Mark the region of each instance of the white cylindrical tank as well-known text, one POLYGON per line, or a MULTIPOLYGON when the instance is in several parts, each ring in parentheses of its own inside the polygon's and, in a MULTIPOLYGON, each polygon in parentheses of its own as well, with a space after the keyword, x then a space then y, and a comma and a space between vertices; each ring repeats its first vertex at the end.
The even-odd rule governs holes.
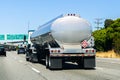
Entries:
POLYGON ((64 17, 56 19, 51 26, 51 31, 53 38, 57 40, 58 41, 65 43, 79 43, 83 40, 88 39, 91 35, 92 31, 92 27, 91 26, 88 22, 89 21, 87 21, 82 18, 75 16, 64 16, 64 17))

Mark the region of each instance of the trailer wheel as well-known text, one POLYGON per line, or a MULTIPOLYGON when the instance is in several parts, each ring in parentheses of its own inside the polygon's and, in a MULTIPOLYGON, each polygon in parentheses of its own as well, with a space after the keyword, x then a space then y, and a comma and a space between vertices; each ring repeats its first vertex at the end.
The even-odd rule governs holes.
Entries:
POLYGON ((53 69, 51 67, 51 58, 49 56, 48 61, 49 69, 53 69))
POLYGON ((46 55, 46 68, 49 68, 49 57, 50 56, 46 55))
POLYGON ((31 54, 30 61, 30 62, 34 63, 34 59, 32 58, 34 58, 33 54, 31 54))
POLYGON ((32 58, 32 53, 29 58, 29 61, 32 62, 33 61, 32 58))
POLYGON ((51 69, 52 69, 51 66, 51 59, 48 54, 46 57, 46 68, 51 69))
POLYGON ((6 51, 4 55, 6 58, 6 51))
POLYGON ((29 58, 26 58, 26 61, 29 61, 29 58))

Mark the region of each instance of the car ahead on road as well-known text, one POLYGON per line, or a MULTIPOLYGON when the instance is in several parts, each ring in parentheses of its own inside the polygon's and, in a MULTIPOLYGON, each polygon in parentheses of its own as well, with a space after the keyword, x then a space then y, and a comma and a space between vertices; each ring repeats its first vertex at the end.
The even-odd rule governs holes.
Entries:
POLYGON ((4 46, 0 46, 0 55, 2 55, 6 56, 6 51, 4 46))
POLYGON ((17 53, 20 54, 21 53, 25 54, 26 52, 25 48, 23 47, 21 47, 19 48, 17 53))

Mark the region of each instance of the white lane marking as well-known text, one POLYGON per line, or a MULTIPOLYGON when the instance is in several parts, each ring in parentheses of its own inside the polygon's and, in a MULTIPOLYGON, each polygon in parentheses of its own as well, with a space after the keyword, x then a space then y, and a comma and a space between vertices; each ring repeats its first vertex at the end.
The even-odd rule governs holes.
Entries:
POLYGON ((40 73, 40 71, 32 67, 31 68, 32 70, 38 73, 40 73))
POLYGON ((96 59, 103 60, 111 60, 120 61, 120 59, 118 58, 98 58, 96 59))
POLYGON ((109 63, 120 64, 119 62, 115 62, 111 61, 113 62, 108 61, 96 60, 99 62, 104 62, 109 63))
POLYGON ((119 62, 109 62, 111 63, 120 64, 119 62))

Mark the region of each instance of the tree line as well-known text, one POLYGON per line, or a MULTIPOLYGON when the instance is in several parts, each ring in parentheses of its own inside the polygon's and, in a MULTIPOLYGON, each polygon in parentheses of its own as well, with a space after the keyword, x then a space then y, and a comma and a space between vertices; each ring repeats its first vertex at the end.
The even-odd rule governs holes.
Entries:
POLYGON ((120 54, 120 18, 119 18, 115 20, 110 19, 106 19, 104 22, 104 28, 103 28, 99 30, 94 31, 93 34, 93 35, 95 39, 95 47, 97 51, 105 51, 114 50, 115 52, 120 54))

